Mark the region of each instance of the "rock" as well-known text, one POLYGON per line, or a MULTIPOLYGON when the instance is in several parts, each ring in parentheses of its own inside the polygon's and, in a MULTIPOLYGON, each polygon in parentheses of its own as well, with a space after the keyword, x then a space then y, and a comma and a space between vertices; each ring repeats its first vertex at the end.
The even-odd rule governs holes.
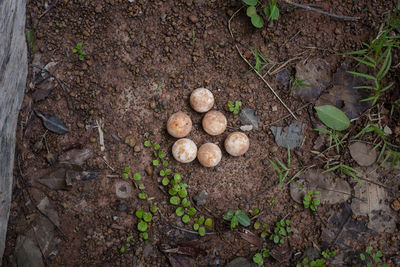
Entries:
POLYGON ((305 63, 301 60, 296 66, 296 79, 303 80, 305 81, 301 82, 307 84, 311 86, 303 86, 299 87, 294 90, 294 96, 300 98, 306 102, 314 102, 326 88, 330 84, 331 78, 331 67, 328 62, 322 59, 318 58, 313 58, 305 63))
POLYGON ((257 267, 257 264, 250 262, 250 261, 243 257, 238 257, 229 262, 226 266, 227 267, 257 267))
POLYGON ((102 6, 103 5, 99 4, 95 7, 95 12, 97 13, 101 13, 102 11, 102 6))
POLYGON ((305 124, 303 122, 295 121, 287 127, 284 128, 280 127, 273 126, 270 128, 275 138, 275 142, 281 147, 292 149, 296 147, 300 147, 303 141, 304 137, 303 133, 304 131, 305 124))
POLYGON ((39 248, 32 239, 29 238, 23 235, 19 235, 16 242, 15 254, 17 262, 18 267, 43 267, 45 266, 43 261, 41 252, 39 248))
POLYGON ((150 166, 146 166, 145 171, 148 176, 152 177, 153 175, 153 168, 150 166))
POLYGON ((383 130, 385 134, 390 135, 392 134, 392 131, 386 124, 383 130))
POLYGON ((271 110, 272 112, 276 112, 278 109, 276 105, 272 106, 271 105, 271 110))
POLYGON ((255 130, 258 130, 258 118, 255 114, 254 110, 246 107, 242 109, 239 115, 239 118, 242 123, 242 125, 252 125, 255 130))
MULTIPOLYGON (((26 232, 26 236, 35 241, 41 249, 45 258, 57 256, 58 252, 57 245, 62 241, 56 237, 55 232, 55 227, 52 223, 56 224, 58 222, 51 222, 43 216, 38 216, 34 221, 31 228, 26 232)), ((50 220, 55 218, 53 216, 50 220)), ((58 219, 58 214, 57 217, 58 219)))
POLYGON ((251 131, 253 129, 253 125, 244 125, 240 127, 240 130, 245 131, 251 131))
POLYGON ((281 85, 287 87, 289 84, 290 78, 290 74, 288 70, 286 69, 282 69, 284 70, 279 71, 276 76, 276 82, 281 85))
POLYGON ((393 202, 391 204, 391 208, 395 211, 397 212, 400 211, 400 198, 393 200, 393 202))
POLYGON ((136 140, 135 137, 131 136, 133 135, 128 135, 127 137, 126 135, 125 142, 126 144, 133 148, 136 144, 136 140))
POLYGON ((375 149, 371 146, 367 144, 360 142, 355 142, 349 146, 350 153, 353 159, 361 166, 369 166, 376 162, 377 157, 377 153, 375 149))
POLYGON ((99 174, 98 172, 90 171, 81 171, 70 170, 66 171, 66 180, 73 181, 71 180, 86 181, 98 178, 99 174))
POLYGON ((350 198, 351 194, 351 188, 349 184, 343 179, 339 179, 331 172, 327 173, 323 173, 319 170, 311 169, 299 175, 299 180, 295 183, 290 183, 290 194, 293 200, 301 204, 304 196, 308 190, 312 190, 314 192, 318 191, 322 193, 319 197, 321 204, 328 204, 330 205, 344 202, 350 198))
POLYGON ((134 152, 137 153, 141 151, 141 146, 137 144, 137 145, 134 146, 134 152))
POLYGON ((199 21, 198 17, 194 15, 190 15, 189 18, 190 21, 194 23, 197 23, 199 21))
POLYGON ((320 251, 313 247, 309 247, 305 249, 304 254, 302 257, 303 258, 308 258, 309 262, 319 258, 320 256, 320 251))
POLYGON ((201 192, 193 197, 194 202, 195 200, 196 205, 200 206, 205 205, 207 200, 208 194, 205 190, 202 190, 201 192))
POLYGON ((124 199, 130 197, 132 192, 132 187, 130 183, 126 181, 117 181, 115 185, 115 191, 118 198, 122 198, 124 199))

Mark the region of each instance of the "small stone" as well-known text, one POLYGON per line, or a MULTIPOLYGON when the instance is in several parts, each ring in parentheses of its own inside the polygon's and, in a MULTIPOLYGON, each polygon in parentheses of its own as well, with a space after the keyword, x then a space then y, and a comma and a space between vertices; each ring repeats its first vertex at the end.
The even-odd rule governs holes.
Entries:
POLYGON ((102 5, 100 4, 98 4, 95 9, 96 14, 97 13, 101 13, 102 11, 102 5))
POLYGON ((125 143, 131 147, 134 147, 136 144, 136 140, 132 135, 128 135, 125 139, 125 143))
POLYGON ((90 33, 86 30, 84 30, 83 33, 84 36, 89 37, 90 35, 90 33))
POLYGON ((194 23, 197 23, 199 21, 198 17, 194 15, 190 15, 189 18, 190 21, 194 23))
POLYGON ((205 190, 202 190, 201 192, 193 197, 193 199, 196 203, 196 205, 200 206, 205 205, 207 200, 208 194, 205 190))
POLYGON ((386 125, 383 130, 385 134, 390 135, 392 134, 392 130, 386 125))
POLYGON ((147 166, 145 169, 146 174, 151 177, 153 176, 153 168, 151 166, 147 166))
POLYGON ((396 199, 391 203, 391 208, 395 211, 397 212, 400 211, 400 198, 396 199))
POLYGON ((82 122, 78 122, 77 124, 78 128, 82 128, 80 129, 84 128, 84 124, 82 122))
POLYGON ((239 118, 243 125, 252 125, 254 130, 258 130, 258 116, 256 116, 254 110, 246 107, 242 109, 239 115, 239 118))
POLYGON ((134 148, 134 152, 136 153, 141 151, 141 146, 139 145, 135 145, 134 148))
POLYGON ((150 105, 150 107, 153 111, 156 107, 156 102, 153 100, 152 100, 149 105, 150 105))
POLYGON ((275 79, 277 83, 283 86, 287 86, 289 85, 290 75, 289 71, 286 69, 282 69, 284 70, 279 71, 276 76, 276 79, 275 79))
POLYGON ((274 112, 276 112, 278 109, 276 105, 272 106, 271 105, 271 110, 274 112))
POLYGON ((244 125, 240 127, 240 130, 245 131, 251 131, 253 129, 253 125, 244 125))
POLYGON ((92 136, 92 138, 91 136, 89 140, 91 143, 95 143, 96 142, 96 138, 92 136))
POLYGON ((342 33, 341 29, 340 28, 336 28, 334 32, 335 32, 336 35, 341 35, 342 33))
POLYGON ((271 146, 270 148, 270 152, 273 153, 277 152, 278 148, 277 146, 271 146))

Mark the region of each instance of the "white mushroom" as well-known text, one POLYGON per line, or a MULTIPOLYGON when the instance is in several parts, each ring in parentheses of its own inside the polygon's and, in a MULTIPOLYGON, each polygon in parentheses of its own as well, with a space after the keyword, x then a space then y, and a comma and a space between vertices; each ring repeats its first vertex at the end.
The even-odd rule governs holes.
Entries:
POLYGON ((192 126, 192 122, 189 116, 183 112, 178 112, 171 115, 167 122, 167 130, 170 135, 177 138, 181 138, 187 136, 191 130, 192 126))
POLYGON ((249 148, 249 140, 246 134, 245 134, 241 132, 234 132, 230 134, 229 134, 225 140, 225 143, 224 143, 226 151, 231 155, 234 156, 240 156, 246 153, 249 148))
POLYGON ((214 136, 217 135, 222 134, 225 130, 227 126, 227 120, 223 113, 213 110, 214 111, 209 111, 203 118, 202 123, 203 129, 209 134, 214 136))
POLYGON ((186 138, 182 138, 184 139, 180 139, 175 142, 172 148, 172 153, 174 158, 179 162, 184 163, 188 163, 192 161, 196 158, 197 152, 197 147, 195 143, 191 140, 186 138))
POLYGON ((221 160, 222 156, 222 152, 218 146, 212 143, 206 143, 201 146, 200 147, 197 154, 197 157, 201 165, 205 167, 213 167, 217 165, 221 160))
POLYGON ((205 88, 197 88, 191 93, 190 100, 190 104, 191 106, 196 112, 203 113, 208 111, 213 107, 214 103, 214 97, 210 90, 209 90, 205 88))

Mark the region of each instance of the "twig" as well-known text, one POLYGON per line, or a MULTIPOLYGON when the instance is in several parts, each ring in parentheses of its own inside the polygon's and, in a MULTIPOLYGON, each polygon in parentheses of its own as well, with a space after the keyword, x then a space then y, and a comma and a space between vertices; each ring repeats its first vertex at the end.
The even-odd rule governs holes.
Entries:
MULTIPOLYGON (((176 226, 172 224, 171 225, 172 227, 179 230, 190 233, 194 234, 198 234, 198 232, 186 229, 176 226)), ((214 232, 208 232, 204 234, 208 235, 212 235, 217 233, 214 232)))
MULTIPOLYGON (((274 90, 264 78, 248 61, 243 55, 240 50, 236 44, 234 44, 234 45, 240 56, 251 68, 262 80, 268 87, 272 93, 276 96, 281 103, 289 112, 297 121, 297 117, 294 114, 278 95, 274 90)), ((231 17, 228 22, 228 28, 231 36, 234 41, 235 39, 233 33, 231 29, 231 21, 234 17, 243 7, 243 6, 235 12, 231 17)))
POLYGON ((353 17, 338 15, 323 11, 319 9, 314 8, 307 5, 300 4, 287 0, 281 0, 284 2, 290 5, 292 5, 299 8, 302 8, 308 11, 312 11, 317 13, 325 15, 338 19, 340 19, 348 21, 355 21, 361 18, 359 17, 353 17))
POLYGON ((52 8, 56 6, 58 2, 58 0, 54 0, 46 9, 42 14, 38 16, 38 19, 40 19, 49 12, 52 8))
POLYGON ((104 140, 104 134, 101 128, 102 126, 102 120, 100 119, 101 120, 96 120, 96 122, 99 134, 99 142, 101 150, 102 151, 106 150, 105 149, 104 140))

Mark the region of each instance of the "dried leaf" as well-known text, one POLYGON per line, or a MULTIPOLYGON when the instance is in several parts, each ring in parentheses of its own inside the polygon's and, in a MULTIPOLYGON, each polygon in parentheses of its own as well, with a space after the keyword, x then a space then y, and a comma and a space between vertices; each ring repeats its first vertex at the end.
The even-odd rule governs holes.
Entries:
POLYGON ((57 190, 62 190, 67 188, 65 177, 66 170, 64 168, 60 168, 55 170, 54 170, 44 175, 38 179, 38 182, 46 186, 50 189, 57 190))
POLYGON ((36 89, 32 95, 32 99, 36 102, 45 99, 49 95, 56 86, 56 85, 52 79, 49 79, 39 85, 36 89))
POLYGON ((185 255, 196 257, 200 255, 204 255, 203 256, 207 255, 206 251, 200 248, 194 247, 176 247, 178 248, 173 248, 165 250, 162 252, 169 253, 173 253, 185 255))
POLYGON ((281 245, 275 246, 273 248, 270 252, 270 255, 276 260, 281 263, 289 261, 292 255, 292 252, 288 242, 285 242, 285 243, 281 245))
POLYGON ((169 255, 168 258, 172 267, 191 267, 191 265, 185 261, 182 257, 175 255, 169 255))
POLYGON ((64 134, 68 132, 69 130, 67 126, 57 117, 44 113, 46 114, 44 114, 39 111, 40 110, 34 109, 35 112, 38 117, 41 118, 46 129, 58 134, 64 134))
POLYGON ((261 247, 263 244, 263 240, 256 235, 249 231, 244 232, 246 233, 240 233, 241 238, 242 238, 251 244, 255 245, 257 247, 261 247))

